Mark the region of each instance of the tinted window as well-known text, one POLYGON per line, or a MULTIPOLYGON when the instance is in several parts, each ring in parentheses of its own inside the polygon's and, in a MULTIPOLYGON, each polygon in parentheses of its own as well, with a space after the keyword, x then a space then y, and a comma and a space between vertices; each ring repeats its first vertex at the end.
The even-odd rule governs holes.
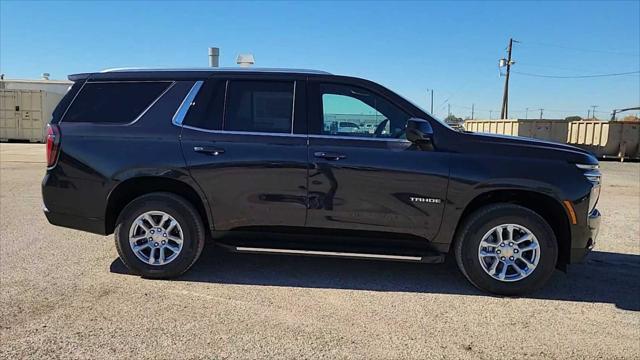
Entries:
POLYGON ((126 123, 134 120, 145 109, 169 86, 171 82, 107 82, 91 83, 87 82, 68 110, 63 120, 65 122, 126 123))
POLYGON ((83 81, 74 82, 74 84, 70 88, 65 95, 61 100, 53 111, 52 116, 51 123, 54 124, 58 123, 66 110, 69 106, 71 102, 78 92, 84 83, 84 79, 83 81))
POLYGON ((320 84, 320 91, 322 102, 322 117, 323 125, 320 133, 327 135, 371 137, 396 138, 404 136, 404 131, 409 115, 385 99, 364 89, 345 85, 331 84, 320 84))
POLYGON ((230 81, 228 87, 224 126, 224 130, 237 131, 291 133, 293 98, 293 82, 230 81))
POLYGON ((185 125, 191 126, 203 129, 216 130, 220 130, 222 126, 222 120, 226 81, 219 79, 205 81, 194 101, 183 123, 185 125))

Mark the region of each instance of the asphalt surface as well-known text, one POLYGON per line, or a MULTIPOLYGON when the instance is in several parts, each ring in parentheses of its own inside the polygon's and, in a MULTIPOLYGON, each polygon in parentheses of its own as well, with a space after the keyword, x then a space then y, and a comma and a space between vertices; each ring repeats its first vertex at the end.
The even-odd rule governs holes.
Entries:
POLYGON ((568 274, 557 271, 544 289, 526 298, 500 298, 481 293, 466 282, 452 263, 434 265, 261 255, 231 255, 208 245, 198 263, 180 279, 171 281, 147 280, 128 274, 118 259, 112 238, 50 226, 41 212, 40 183, 45 170, 43 145, 0 144, 0 358, 89 358, 93 359, 168 358, 313 358, 400 359, 577 358, 640 359, 640 163, 603 162, 604 186, 599 207, 604 215, 598 247, 583 264, 570 267, 568 274))

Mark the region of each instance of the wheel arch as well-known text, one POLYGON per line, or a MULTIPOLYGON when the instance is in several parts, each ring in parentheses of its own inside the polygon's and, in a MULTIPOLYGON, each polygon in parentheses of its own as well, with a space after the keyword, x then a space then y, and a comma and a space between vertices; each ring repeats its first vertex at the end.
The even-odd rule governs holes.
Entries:
POLYGON ((137 197, 150 193, 157 192, 168 192, 183 197, 195 207, 202 219, 205 228, 212 229, 213 226, 207 201, 190 185, 182 181, 171 178, 156 176, 140 176, 127 179, 119 183, 109 194, 107 201, 105 216, 105 228, 106 234, 111 234, 114 230, 118 216, 127 204, 137 197))
POLYGON ((549 195, 529 190, 511 189, 507 190, 493 190, 478 195, 466 205, 462 213, 456 229, 457 234, 464 219, 478 209, 485 206, 498 203, 508 203, 520 205, 533 211, 540 215, 551 227, 555 234, 558 245, 558 267, 564 269, 569 262, 571 250, 571 232, 569 219, 566 210, 560 201, 549 195))

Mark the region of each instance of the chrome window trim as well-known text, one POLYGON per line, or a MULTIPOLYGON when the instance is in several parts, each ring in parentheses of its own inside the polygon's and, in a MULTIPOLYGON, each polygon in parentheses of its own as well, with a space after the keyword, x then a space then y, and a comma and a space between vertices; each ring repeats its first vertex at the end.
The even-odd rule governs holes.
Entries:
POLYGON ((131 125, 135 123, 145 115, 162 97, 174 86, 176 82, 174 81, 153 101, 152 101, 150 105, 142 111, 142 113, 137 116, 133 121, 125 125, 131 125))
POLYGON ((200 128, 187 125, 182 125, 183 128, 185 128, 197 131, 205 132, 210 133, 217 134, 240 135, 263 136, 269 136, 292 137, 303 137, 305 138, 309 136, 304 134, 280 133, 258 132, 240 131, 218 130, 213 130, 200 128))
POLYGON ((59 124, 61 124, 66 116, 66 115, 68 111, 74 103, 79 94, 81 93, 84 88, 85 84, 86 86, 87 81, 84 81, 84 82, 81 87, 75 95, 65 110, 58 123, 59 124))
POLYGON ((310 135, 310 137, 314 138, 331 139, 354 140, 374 141, 397 142, 410 143, 410 141, 406 139, 388 138, 363 137, 348 136, 328 135, 310 135))
MULTIPOLYGON (((261 136, 273 136, 284 137, 307 138, 327 139, 350 140, 376 141, 410 143, 407 139, 383 138, 362 137, 346 136, 295 134, 293 125, 295 120, 295 97, 297 80, 294 80, 292 118, 292 124, 290 133, 280 133, 241 131, 219 130, 206 129, 188 125, 184 125, 183 122, 187 112, 193 101, 202 87, 203 81, 196 81, 188 93, 173 117, 172 121, 173 125, 192 130, 197 131, 214 134, 261 136)), ((225 87, 225 92, 223 108, 223 116, 222 127, 224 128, 226 113, 228 94, 228 90, 229 80, 226 80, 225 87)))
MULTIPOLYGON (((369 138, 351 137, 347 137, 320 135, 312 135, 289 133, 280 133, 258 132, 239 131, 217 130, 204 129, 187 125, 181 125, 184 128, 192 130, 215 134, 241 135, 262 136, 296 137, 328 139, 351 140, 379 141, 388 142, 394 142, 409 143, 411 142, 405 139, 381 138, 369 138)), ((173 125, 181 126, 177 124, 173 125)))
POLYGON ((292 104, 291 121, 291 125, 290 134, 293 134, 294 132, 295 111, 296 97, 296 90, 297 80, 294 80, 293 83, 293 91, 292 104))
POLYGON ((225 80, 225 90, 223 102, 223 109, 222 120, 220 126, 221 129, 224 129, 227 113, 227 103, 228 95, 229 79, 225 80))
POLYGON ((80 93, 84 87, 87 83, 130 83, 147 82, 166 83, 170 83, 167 88, 160 93, 138 116, 131 121, 126 123, 119 123, 97 122, 86 121, 72 122, 69 124, 90 124, 98 126, 127 126, 135 124, 139 120, 172 88, 175 85, 176 81, 106 81, 92 82, 86 81, 82 86, 66 110, 58 124, 62 123, 68 111, 71 107, 76 98, 80 93))
POLYGON ((203 82, 204 81, 200 80, 196 81, 185 97, 172 118, 172 124, 177 126, 181 126, 187 113, 195 98, 199 92, 202 86, 203 82))

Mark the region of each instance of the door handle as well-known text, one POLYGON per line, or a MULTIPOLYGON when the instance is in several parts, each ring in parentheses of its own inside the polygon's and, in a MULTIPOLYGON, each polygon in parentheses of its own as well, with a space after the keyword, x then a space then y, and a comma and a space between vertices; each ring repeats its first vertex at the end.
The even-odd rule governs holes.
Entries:
POLYGON ((343 154, 331 152, 316 152, 315 151, 314 156, 318 158, 323 158, 329 160, 334 160, 334 161, 338 160, 345 159, 347 156, 343 154))
POLYGON ((222 154, 226 151, 225 150, 221 148, 205 146, 195 146, 193 149, 195 152, 212 155, 217 156, 222 154))

